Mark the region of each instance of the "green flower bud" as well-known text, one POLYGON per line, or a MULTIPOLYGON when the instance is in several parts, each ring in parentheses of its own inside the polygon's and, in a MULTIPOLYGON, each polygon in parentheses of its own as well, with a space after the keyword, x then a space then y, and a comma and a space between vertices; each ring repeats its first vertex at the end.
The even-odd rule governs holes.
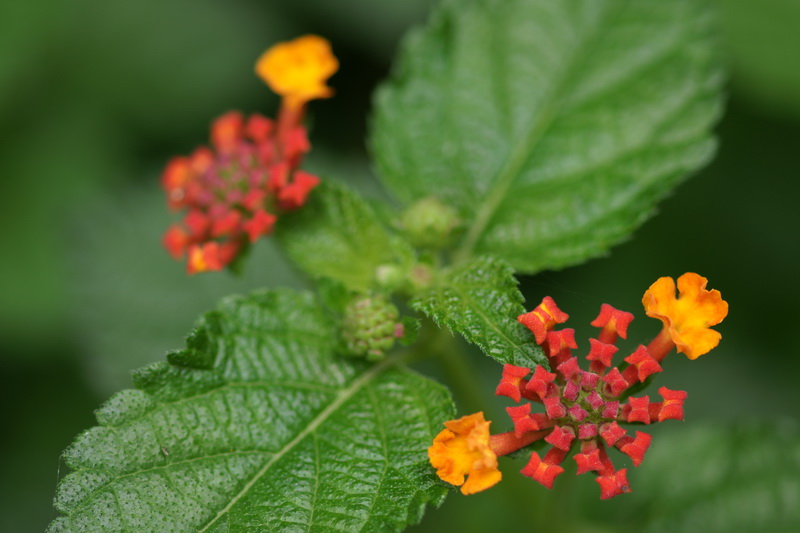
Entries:
POLYGON ((427 197, 409 206, 401 215, 399 225, 414 246, 425 248, 442 248, 448 245, 454 230, 460 223, 456 211, 452 208, 442 203, 436 197, 427 197))
POLYGON ((347 351, 350 355, 365 357, 369 360, 374 361, 383 358, 386 352, 393 346, 396 339, 402 336, 402 325, 399 321, 399 310, 386 297, 379 295, 368 295, 357 297, 349 303, 345 309, 342 327, 342 337, 347 351))
POLYGON ((379 286, 390 291, 394 291, 401 287, 406 281, 406 273, 404 269, 399 266, 391 264, 386 264, 377 266, 375 273, 375 278, 379 286))

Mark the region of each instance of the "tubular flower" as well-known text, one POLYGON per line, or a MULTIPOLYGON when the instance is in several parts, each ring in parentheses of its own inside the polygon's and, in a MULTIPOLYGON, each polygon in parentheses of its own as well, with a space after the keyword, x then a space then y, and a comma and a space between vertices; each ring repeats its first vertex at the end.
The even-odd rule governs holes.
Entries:
POLYGON ((318 178, 295 168, 309 148, 303 127, 297 124, 283 134, 277 134, 270 119, 255 114, 246 119, 240 112, 230 112, 216 119, 212 126, 212 147, 201 147, 188 157, 177 157, 169 162, 163 174, 162 183, 170 208, 187 210, 182 225, 173 225, 164 236, 164 245, 174 258, 180 259, 189 252, 188 273, 222 270, 252 243, 271 232, 280 211, 301 208, 310 192, 319 182, 318 178), (282 200, 288 194, 292 202, 282 200))
POLYGON ((281 43, 272 47, 263 54, 256 63, 256 72, 273 91, 283 97, 286 106, 291 109, 298 109, 312 99, 327 98, 333 95, 333 90, 326 85, 327 80, 338 70, 339 64, 332 52, 328 41, 318 36, 307 35, 288 42, 281 43))
POLYGON ((164 236, 163 245, 176 260, 188 256, 187 269, 189 273, 221 270, 235 261, 259 238, 270 234, 281 213, 302 207, 313 189, 320 183, 317 177, 299 168, 305 155, 311 148, 305 128, 302 124, 303 104, 310 99, 332 95, 331 90, 323 83, 339 66, 326 41, 318 37, 308 36, 292 42, 280 44, 267 51, 259 62, 259 74, 269 73, 285 100, 285 105, 276 121, 257 114, 247 117, 236 111, 228 112, 214 121, 211 128, 211 147, 198 147, 191 155, 172 158, 162 174, 162 185, 166 193, 169 207, 174 210, 186 210, 182 223, 171 226, 164 236), (296 69, 289 68, 293 61, 296 69))
POLYGON ((489 428, 490 422, 485 420, 483 413, 479 412, 459 419, 445 422, 445 428, 435 438, 432 445, 428 450, 428 456, 433 467, 437 469, 437 474, 443 481, 461 487, 461 492, 466 495, 482 491, 489 488, 499 482, 502 476, 498 469, 497 456, 489 446, 490 437, 489 428))
MULTIPOLYGON (((639 397, 627 396, 626 392, 635 384, 643 382, 652 374, 663 371, 660 364, 651 356, 645 346, 640 346, 624 359, 626 365, 621 369, 612 365, 612 358, 619 349, 613 344, 620 337, 625 338, 633 315, 604 304, 592 325, 601 329, 597 339, 590 339, 590 349, 586 357, 590 370, 583 370, 567 348, 577 348, 574 339, 566 346, 547 341, 566 332, 573 338, 573 330, 552 331, 553 324, 548 324, 547 338, 539 342, 555 372, 549 372, 542 366, 524 370, 519 367, 504 370, 504 376, 515 375, 513 382, 504 377, 504 386, 498 388, 497 393, 518 401, 523 398, 534 401, 507 408, 515 427, 517 437, 522 441, 529 432, 545 433, 544 439, 551 447, 542 459, 535 451, 522 473, 548 488, 552 488, 555 478, 565 471, 560 465, 573 450, 578 474, 593 472, 601 490, 601 499, 607 499, 631 490, 627 478, 627 468, 616 470, 606 450, 613 446, 629 457, 634 466, 640 465, 652 440, 649 434, 639 431, 632 436, 619 424, 626 423, 650 424, 670 419, 682 419, 685 392, 660 388, 664 402, 651 402, 648 396, 639 397), (533 412, 532 405, 543 404, 544 413, 533 412)), ((534 322, 530 328, 538 340, 542 337, 539 324, 534 322)), ((543 302, 549 308, 556 306, 550 297, 543 302)))
POLYGON ((662 321, 664 325, 659 343, 653 344, 653 351, 657 351, 656 358, 665 355, 671 348, 670 344, 674 344, 678 352, 683 353, 690 359, 695 359, 717 346, 721 337, 720 333, 709 328, 718 324, 725 318, 728 312, 728 304, 722 299, 719 290, 706 290, 707 279, 695 273, 686 273, 677 279, 677 288, 680 294, 676 299, 676 284, 671 277, 660 277, 645 293, 642 301, 647 315, 662 321))
POLYGON ((545 297, 541 304, 528 313, 523 314, 518 317, 518 321, 532 331, 536 338, 537 344, 542 344, 545 340, 549 332, 552 331, 556 324, 564 323, 568 319, 568 315, 559 309, 551 297, 545 297))
POLYGON ((600 329, 597 338, 589 339, 588 370, 583 370, 571 351, 578 348, 573 329, 555 330, 556 326, 567 321, 568 315, 559 309, 551 297, 547 297, 532 311, 519 316, 518 320, 532 332, 535 342, 542 347, 552 372, 542 365, 531 368, 505 364, 496 394, 512 399, 517 405, 505 408, 515 428, 508 433, 489 435, 488 424, 480 413, 445 423, 447 429, 438 434, 428 456, 440 479, 460 486, 469 473, 470 479, 461 490, 465 495, 488 488, 501 479, 496 459, 542 439, 551 446, 543 456, 534 451, 521 472, 549 489, 565 470, 560 464, 571 454, 576 462, 578 475, 593 472, 600 489, 600 499, 607 499, 630 491, 627 468, 616 469, 606 450, 613 446, 629 458, 634 467, 640 466, 652 441, 650 434, 637 430, 632 436, 620 424, 632 423, 646 425, 671 420, 683 420, 687 392, 660 387, 658 391, 662 401, 652 401, 650 396, 630 396, 634 384, 646 385, 651 376, 662 371, 661 360, 677 343, 672 344, 670 328, 684 332, 696 327, 706 328, 723 320, 728 308, 717 291, 704 291, 706 279, 694 274, 686 274, 677 281, 682 297, 676 302, 672 280, 663 277, 645 293, 645 308, 652 317, 651 309, 664 310, 665 329, 646 347, 640 344, 617 368, 611 361, 619 349, 615 344, 618 338, 626 338, 633 315, 603 304, 598 317, 591 324, 600 329), (533 411, 535 404, 540 406, 540 412, 533 411))

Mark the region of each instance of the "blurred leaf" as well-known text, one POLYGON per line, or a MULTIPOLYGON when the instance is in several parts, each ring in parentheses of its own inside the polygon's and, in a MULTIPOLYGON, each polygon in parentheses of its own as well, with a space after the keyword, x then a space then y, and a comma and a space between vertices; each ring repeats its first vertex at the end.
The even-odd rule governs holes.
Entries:
POLYGON ((394 531, 419 520, 427 503, 440 503, 448 489, 436 482, 424 451, 438 429, 435 421, 453 417, 453 406, 446 389, 410 371, 396 367, 392 358, 374 367, 341 359, 332 353, 333 327, 311 296, 282 290, 256 292, 249 296, 225 299, 216 311, 205 315, 187 341, 187 349, 169 353, 169 363, 157 363, 139 370, 135 376, 136 390, 121 391, 96 412, 99 425, 80 435, 65 453, 65 461, 74 471, 60 482, 55 506, 65 515, 52 523, 49 531, 178 531, 331 530, 394 531))
POLYGON ((404 31, 413 23, 422 22, 434 0, 410 0, 377 2, 373 0, 338 0, 334 3, 327 0, 294 0, 287 5, 300 16, 322 21, 329 27, 329 32, 341 34, 341 39, 347 39, 353 45, 357 45, 363 53, 367 53, 387 61, 404 31))
POLYGON ((61 54, 70 56, 70 72, 63 72, 66 90, 72 89, 104 110, 114 122, 157 136, 192 131, 209 123, 211 118, 233 108, 240 108, 256 98, 270 104, 276 99, 253 72, 255 61, 267 47, 284 38, 292 36, 297 30, 281 16, 281 10, 271 3, 222 3, 211 0, 145 0, 136 2, 77 0, 67 13, 69 36, 61 54))
POLYGON ((7 134, 0 148, 0 175, 4 176, 0 198, 0 224, 11 230, 0 233, 0 249, 15 260, 2 261, 0 273, 0 335, 30 346, 55 342, 69 335, 66 323, 73 311, 69 306, 67 253, 74 237, 66 231, 65 219, 86 208, 87 192, 138 174, 130 171, 145 152, 161 150, 155 146, 172 134, 203 131, 213 115, 240 104, 248 88, 262 99, 274 98, 251 71, 258 54, 278 38, 277 32, 294 31, 267 5, 225 5, 209 0, 146 0, 139 2, 77 0, 68 3, 40 0, 31 2, 3 2, 0 6, 0 120, 7 134))
POLYGON ((129 188, 124 192, 99 196, 92 208, 85 208, 69 234, 74 285, 73 317, 79 333, 91 383, 104 395, 130 384, 130 369, 158 360, 189 329, 196 316, 224 296, 233 293, 244 293, 259 287, 284 285, 299 286, 299 282, 271 239, 258 241, 245 261, 242 276, 236 276, 226 271, 187 276, 185 265, 170 258, 161 244, 161 238, 173 216, 166 207, 163 193, 154 183, 146 189, 129 188))
POLYGON ((426 314, 437 323, 463 335, 466 340, 479 346, 486 354, 502 363, 532 368, 539 364, 547 365, 543 352, 533 341, 533 337, 527 329, 516 321, 516 317, 526 311, 522 304, 524 299, 518 288, 512 268, 503 261, 490 258, 480 258, 468 264, 442 272, 434 287, 411 301, 412 307, 426 314))
POLYGON ((120 158, 119 147, 112 133, 103 130, 101 118, 78 107, 51 109, 46 122, 26 120, 23 125, 7 124, 15 130, 14 138, 0 145, 0 175, 4 176, 0 198, 0 224, 7 230, 0 232, 0 247, 7 258, 0 266, 0 335, 23 344, 39 345, 68 332, 65 323, 70 312, 65 252, 71 237, 65 223, 74 212, 84 207, 90 190, 101 181, 109 181, 118 178, 115 167, 120 158), (92 156, 87 156, 87 146, 91 146, 92 156))
POLYGON ((405 203, 433 194, 461 210, 464 218, 472 221, 460 249, 461 260, 479 254, 497 255, 525 273, 570 265, 602 253, 632 232, 676 183, 710 159, 714 144, 707 132, 719 113, 721 77, 708 9, 698 0, 659 1, 585 0, 571 2, 474 0, 444 2, 425 29, 413 34, 406 42, 393 79, 378 92, 372 144, 382 180, 405 203))
POLYGON ((760 0, 756 2, 749 0, 716 0, 721 12, 727 47, 733 68, 735 87, 765 108, 778 113, 789 112, 800 118, 800 70, 797 56, 800 49, 800 0, 760 0))
MULTIPOLYGON (((41 66, 41 58, 51 44, 53 35, 62 24, 61 16, 42 16, 43 13, 57 13, 62 4, 56 0, 38 0, 34 2, 0 2, 0 117, 12 112, 19 106, 18 98, 25 95, 25 84, 34 81, 41 66)), ((4 118, 4 127, 9 127, 4 118)))
POLYGON ((326 277, 342 283, 351 290, 368 291, 374 284, 376 271, 380 265, 408 265, 413 259, 413 252, 407 244, 384 227, 371 207, 357 193, 327 180, 311 194, 308 204, 296 212, 283 217, 278 225, 276 234, 288 255, 298 266, 313 277, 326 277))
POLYGON ((654 533, 682 531, 704 531, 729 533, 763 531, 800 531, 800 508, 797 504, 800 493, 800 433, 795 423, 760 422, 726 427, 695 427, 690 430, 665 434, 657 440, 641 468, 640 480, 634 492, 645 499, 650 518, 646 527, 641 528, 641 514, 638 515, 639 531, 654 533))

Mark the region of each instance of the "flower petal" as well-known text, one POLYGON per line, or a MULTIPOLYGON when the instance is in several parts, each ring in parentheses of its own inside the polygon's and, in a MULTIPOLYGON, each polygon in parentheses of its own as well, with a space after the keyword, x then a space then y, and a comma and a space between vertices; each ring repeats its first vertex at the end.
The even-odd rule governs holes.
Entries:
POLYGON ((463 494, 470 494, 484 490, 499 482, 502 476, 497 467, 497 457, 489 445, 489 422, 485 420, 482 411, 459 419, 444 422, 447 429, 442 430, 434 439, 433 444, 428 450, 429 460, 442 481, 458 486, 463 485, 461 490, 463 494))
POLYGON ((677 289, 681 295, 675 296, 676 287, 672 278, 666 277, 659 278, 645 293, 642 300, 647 315, 661 320, 667 332, 679 351, 691 359, 695 359, 717 346, 721 337, 719 333, 708 328, 719 323, 728 315, 728 304, 722 299, 719 290, 706 290, 707 279, 695 273, 690 272, 678 277, 677 289))

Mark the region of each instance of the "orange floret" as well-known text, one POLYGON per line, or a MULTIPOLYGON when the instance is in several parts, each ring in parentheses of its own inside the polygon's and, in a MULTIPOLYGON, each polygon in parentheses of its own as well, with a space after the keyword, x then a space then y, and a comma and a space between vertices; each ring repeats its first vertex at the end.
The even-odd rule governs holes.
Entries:
POLYGON ((331 49, 329 42, 320 36, 307 35, 288 42, 280 43, 267 50, 256 63, 256 72, 274 92, 282 96, 287 107, 296 110, 312 99, 332 97, 333 90, 326 85, 327 80, 338 70, 339 64, 331 49))
POLYGON ((187 270, 190 275, 201 272, 210 271, 220 271, 224 266, 221 257, 221 252, 220 245, 216 242, 211 241, 204 244, 196 244, 189 247, 188 254, 187 270))
POLYGON ((719 290, 706 290, 707 279, 695 273, 686 273, 677 280, 677 288, 680 294, 676 299, 676 284, 671 277, 660 277, 645 293, 642 301, 648 316, 657 318, 663 322, 665 330, 679 351, 691 359, 695 359, 716 347, 722 334, 708 328, 721 322, 728 314, 728 304, 722 299, 719 290))
POLYGON ((501 480, 502 475, 498 469, 497 455, 489 447, 489 430, 490 422, 485 420, 482 411, 459 419, 444 422, 446 429, 441 431, 435 438, 432 445, 427 451, 432 466, 437 469, 437 475, 445 482, 461 487, 461 492, 466 495, 482 491, 491 487, 501 480))

